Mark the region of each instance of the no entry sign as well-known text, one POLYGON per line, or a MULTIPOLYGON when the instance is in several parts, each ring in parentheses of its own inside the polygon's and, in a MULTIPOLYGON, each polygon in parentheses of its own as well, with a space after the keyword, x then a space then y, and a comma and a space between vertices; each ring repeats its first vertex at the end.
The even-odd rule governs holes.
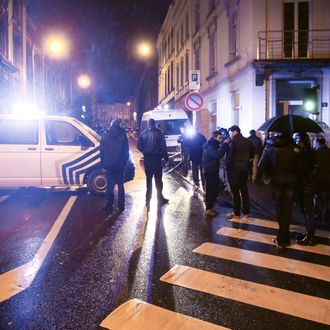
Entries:
POLYGON ((202 107, 204 103, 204 98, 202 94, 198 92, 192 92, 188 94, 185 99, 185 105, 188 110, 193 111, 199 111, 202 107))

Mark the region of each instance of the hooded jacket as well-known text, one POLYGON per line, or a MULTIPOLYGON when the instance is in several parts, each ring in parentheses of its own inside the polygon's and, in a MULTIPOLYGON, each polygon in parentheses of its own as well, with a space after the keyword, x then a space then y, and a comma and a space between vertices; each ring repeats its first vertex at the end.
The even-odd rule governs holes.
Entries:
POLYGON ((205 173, 212 172, 219 172, 220 162, 220 158, 223 156, 220 147, 220 142, 215 139, 212 136, 209 140, 204 143, 203 148, 202 163, 203 169, 205 173))
POLYGON ((129 149, 128 140, 124 129, 117 125, 112 125, 105 134, 102 138, 100 146, 100 155, 103 168, 118 169, 124 169, 126 165, 129 158, 129 149))
POLYGON ((296 147, 292 138, 284 136, 276 136, 267 140, 267 144, 264 150, 258 165, 260 169, 266 173, 270 174, 273 185, 280 184, 290 184, 294 185, 296 184, 299 162, 300 155, 299 148, 296 147))

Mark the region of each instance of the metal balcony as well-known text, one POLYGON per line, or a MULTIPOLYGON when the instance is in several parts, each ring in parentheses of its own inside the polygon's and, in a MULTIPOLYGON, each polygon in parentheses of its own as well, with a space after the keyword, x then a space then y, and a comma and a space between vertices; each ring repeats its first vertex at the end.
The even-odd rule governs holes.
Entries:
POLYGON ((274 31, 260 31, 258 34, 258 60, 295 59, 330 59, 330 30, 320 30, 296 30, 274 31))

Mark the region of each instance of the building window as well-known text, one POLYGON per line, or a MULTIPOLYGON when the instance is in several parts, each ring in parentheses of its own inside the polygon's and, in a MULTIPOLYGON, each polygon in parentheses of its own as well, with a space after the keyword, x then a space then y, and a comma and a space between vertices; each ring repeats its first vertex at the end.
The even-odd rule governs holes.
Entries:
POLYGON ((196 33, 200 28, 200 0, 195 0, 194 5, 194 33, 196 33))
POLYGON ((183 86, 184 80, 183 82, 184 74, 184 59, 185 58, 181 57, 180 68, 180 87, 183 86))
POLYGON ((189 78, 189 55, 188 50, 185 55, 185 81, 188 82, 189 78))
POLYGON ((165 73, 165 80, 164 87, 165 97, 168 93, 168 88, 167 90, 168 84, 168 76, 166 71, 165 73))
POLYGON ((185 40, 184 39, 184 25, 185 24, 181 23, 181 30, 180 28, 181 32, 181 48, 183 45, 185 40))
POLYGON ((194 45, 194 69, 196 70, 200 70, 200 42, 196 42, 194 45))
POLYGON ((229 58, 232 59, 238 56, 238 20, 237 11, 236 11, 232 13, 229 18, 229 58))
POLYGON ((171 61, 170 68, 170 90, 172 91, 174 88, 173 73, 174 75, 174 65, 173 61, 171 61))
POLYGON ((216 30, 212 30, 214 31, 209 32, 209 75, 212 76, 216 71, 216 30))
POLYGON ((177 31, 176 36, 176 46, 178 52, 180 48, 180 35, 179 31, 177 31))
POLYGON ((175 51, 174 50, 174 44, 175 46, 174 39, 174 29, 172 26, 171 31, 171 52, 175 51))
POLYGON ((177 64, 176 67, 176 90, 179 91, 179 64, 177 64))
POLYGON ((211 112, 211 130, 214 131, 216 130, 217 126, 217 104, 216 100, 212 100, 214 101, 211 101, 211 106, 210 104, 211 112))
POLYGON ((14 63, 17 68, 21 69, 22 59, 22 39, 20 34, 15 34, 14 39, 14 63))
POLYGON ((186 14, 185 21, 185 32, 186 30, 185 35, 186 39, 190 38, 189 37, 189 18, 188 14, 186 14))

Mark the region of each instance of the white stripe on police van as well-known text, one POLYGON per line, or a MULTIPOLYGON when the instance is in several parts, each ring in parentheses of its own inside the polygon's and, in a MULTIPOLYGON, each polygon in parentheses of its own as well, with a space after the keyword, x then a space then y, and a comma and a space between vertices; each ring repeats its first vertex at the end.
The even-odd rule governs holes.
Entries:
MULTIPOLYGON (((233 228, 223 227, 217 232, 217 234, 234 238, 247 240, 274 245, 272 241, 275 235, 270 235, 266 234, 253 232, 245 230, 233 228)), ((325 255, 330 257, 330 246, 318 244, 314 246, 306 246, 295 244, 288 246, 287 248, 325 255)))
POLYGON ((234 278, 186 266, 177 265, 160 278, 163 281, 175 285, 218 296, 263 308, 321 323, 330 324, 330 300, 323 299, 274 287, 234 278))
POLYGON ((137 299, 133 299, 124 303, 117 308, 103 320, 100 326, 107 329, 126 330, 130 329, 139 330, 159 330, 186 329, 194 329, 213 330, 228 329, 204 321, 181 314, 141 301, 137 299))
POLYGON ((330 267, 282 257, 247 250, 243 250, 239 248, 232 247, 211 243, 204 243, 193 251, 193 252, 233 261, 252 265, 272 269, 286 272, 310 277, 330 282, 330 267))
MULTIPOLYGON (((259 226, 276 229, 278 229, 278 222, 270 220, 266 220, 257 218, 253 218, 251 217, 246 220, 242 219, 230 219, 230 221, 237 223, 249 224, 259 226)), ((327 231, 316 229, 315 233, 316 235, 317 236, 326 238, 330 238, 330 231, 327 231)), ((305 227, 296 225, 291 225, 290 228, 291 231, 296 231, 301 233, 305 231, 305 227)))
POLYGON ((0 196, 0 205, 2 203, 10 197, 9 195, 4 195, 6 196, 0 196))

